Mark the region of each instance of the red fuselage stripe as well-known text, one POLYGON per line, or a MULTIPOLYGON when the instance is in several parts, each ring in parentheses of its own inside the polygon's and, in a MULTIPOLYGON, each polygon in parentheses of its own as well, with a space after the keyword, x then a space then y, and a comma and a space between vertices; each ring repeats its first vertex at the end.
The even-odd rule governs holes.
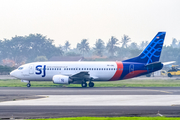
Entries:
POLYGON ((123 71, 123 63, 121 62, 116 62, 117 66, 117 69, 115 74, 114 75, 109 81, 114 81, 119 80, 120 77, 123 71))
POLYGON ((127 79, 135 77, 140 74, 147 72, 147 70, 135 70, 137 71, 133 71, 126 75, 123 79, 127 79))

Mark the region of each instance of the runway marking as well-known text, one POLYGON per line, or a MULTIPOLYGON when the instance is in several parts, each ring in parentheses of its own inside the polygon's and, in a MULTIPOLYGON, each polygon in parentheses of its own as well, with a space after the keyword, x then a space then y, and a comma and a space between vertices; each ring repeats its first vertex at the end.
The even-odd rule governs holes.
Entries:
POLYGON ((174 105, 170 105, 173 106, 180 107, 180 104, 172 104, 174 105))
MULTIPOLYGON (((173 93, 174 92, 162 91, 162 90, 151 90, 151 89, 144 89, 144 90, 146 90, 146 91, 156 91, 156 92, 163 92, 163 93, 173 93)), ((142 89, 143 90, 143 89, 142 89)))
POLYGON ((42 106, 46 105, 59 106, 165 106, 180 105, 180 100, 179 102, 180 96, 178 95, 39 95, 45 97, 47 97, 46 98, 26 100, 12 101, 1 102, 0 105, 13 105, 18 106, 16 105, 24 106, 22 105, 33 106, 31 105, 35 106, 37 105, 42 106))
POLYGON ((171 93, 173 92, 163 91, 159 91, 162 92, 167 93, 171 93))

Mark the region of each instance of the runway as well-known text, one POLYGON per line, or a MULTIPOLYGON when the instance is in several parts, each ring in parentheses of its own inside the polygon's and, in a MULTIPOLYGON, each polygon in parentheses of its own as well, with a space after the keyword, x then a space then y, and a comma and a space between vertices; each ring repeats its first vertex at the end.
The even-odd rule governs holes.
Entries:
POLYGON ((171 117, 180 117, 180 88, 172 88, 168 87, 166 88, 162 87, 150 88, 145 87, 137 88, 32 88, 8 88, 0 87, 0 118, 11 118, 13 115, 13 118, 36 118, 65 117, 88 116, 111 116, 109 117, 116 116, 157 116, 161 115, 171 117))

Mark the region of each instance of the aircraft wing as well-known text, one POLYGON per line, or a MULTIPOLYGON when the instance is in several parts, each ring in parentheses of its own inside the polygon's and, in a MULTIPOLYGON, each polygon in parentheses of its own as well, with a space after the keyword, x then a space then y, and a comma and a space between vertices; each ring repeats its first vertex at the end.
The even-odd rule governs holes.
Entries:
POLYGON ((73 77, 80 78, 84 78, 88 76, 90 76, 88 72, 87 71, 83 71, 81 72, 80 72, 71 76, 71 79, 73 77))
POLYGON ((94 80, 99 78, 95 76, 90 76, 89 72, 87 71, 81 71, 81 72, 74 74, 64 74, 62 75, 69 76, 69 78, 74 80, 75 83, 79 83, 80 82, 81 83, 85 78, 86 82, 88 80, 94 80))

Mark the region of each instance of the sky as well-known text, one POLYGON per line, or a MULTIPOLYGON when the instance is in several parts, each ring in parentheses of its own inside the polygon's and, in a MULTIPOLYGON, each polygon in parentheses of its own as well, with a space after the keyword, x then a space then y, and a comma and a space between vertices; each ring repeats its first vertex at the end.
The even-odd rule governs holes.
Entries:
POLYGON ((67 40, 71 43, 71 48, 76 47, 77 43, 80 43, 82 39, 88 39, 91 47, 93 47, 97 39, 102 39, 106 44, 112 35, 121 41, 123 34, 130 36, 132 42, 140 43, 142 41, 149 41, 160 31, 165 31, 166 33, 165 44, 167 45, 171 44, 173 37, 180 41, 180 0, 0 0, 0 40, 6 39, 10 39, 15 36, 22 36, 39 33, 48 38, 53 39, 55 46, 64 45, 67 40))

